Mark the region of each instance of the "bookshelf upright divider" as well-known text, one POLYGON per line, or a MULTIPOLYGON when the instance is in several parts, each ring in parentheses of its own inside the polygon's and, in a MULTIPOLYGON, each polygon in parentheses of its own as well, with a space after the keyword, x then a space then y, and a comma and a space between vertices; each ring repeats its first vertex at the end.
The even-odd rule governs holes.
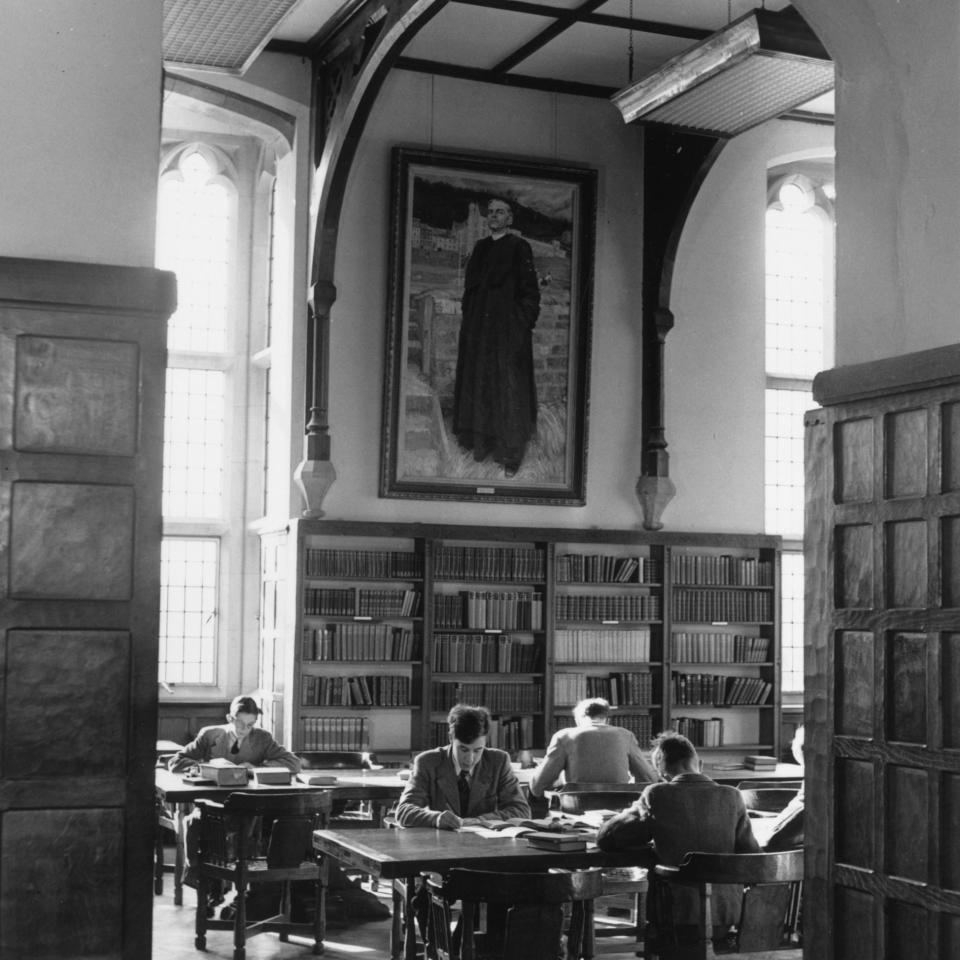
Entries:
POLYGON ((282 530, 263 531, 262 603, 268 608, 270 629, 261 626, 261 690, 273 713, 263 721, 295 749, 361 749, 403 756, 447 741, 445 718, 451 703, 461 700, 487 705, 496 720, 490 743, 510 751, 543 750, 555 729, 572 723, 572 706, 585 696, 604 696, 614 704, 613 722, 632 728, 644 750, 660 730, 680 727, 711 760, 761 753, 780 756, 779 538, 762 535, 485 526, 298 519, 282 530))

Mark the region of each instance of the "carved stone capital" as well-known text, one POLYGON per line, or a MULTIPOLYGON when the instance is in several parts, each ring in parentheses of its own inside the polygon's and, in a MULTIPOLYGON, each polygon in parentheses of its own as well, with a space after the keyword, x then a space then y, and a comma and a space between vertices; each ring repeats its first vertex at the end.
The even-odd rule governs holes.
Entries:
POLYGON ((635 489, 643 516, 643 528, 650 530, 660 530, 663 526, 660 517, 666 507, 673 498, 676 492, 675 485, 668 476, 641 475, 638 479, 635 489))
POLYGON ((328 460, 314 460, 305 458, 297 467, 294 473, 294 480, 301 492, 304 504, 302 516, 308 518, 321 517, 325 515, 322 508, 323 500, 336 479, 336 472, 332 463, 328 460))

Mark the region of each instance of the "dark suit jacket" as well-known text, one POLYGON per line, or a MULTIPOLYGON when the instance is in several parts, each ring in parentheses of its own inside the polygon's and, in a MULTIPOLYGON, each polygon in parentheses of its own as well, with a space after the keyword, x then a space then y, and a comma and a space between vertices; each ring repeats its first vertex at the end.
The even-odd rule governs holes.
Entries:
MULTIPOLYGON (((448 809, 459 815, 459 798, 456 769, 451 753, 452 747, 446 746, 421 753, 415 759, 411 776, 401 795, 396 812, 397 822, 404 827, 437 827, 440 815, 448 809)), ((511 766, 509 753, 493 748, 485 748, 472 775, 469 803, 466 816, 499 820, 530 817, 530 809, 511 766)))
POLYGON ((236 764, 250 763, 256 766, 283 766, 295 773, 299 772, 301 764, 299 758, 276 742, 269 732, 259 727, 252 729, 244 740, 237 754, 230 753, 236 738, 232 724, 203 727, 197 737, 172 757, 168 763, 168 768, 175 772, 185 769, 196 763, 207 762, 216 758, 226 759, 236 764))
MULTIPOLYGON (((719 784, 702 774, 679 774, 668 782, 650 785, 633 805, 602 825, 598 833, 597 843, 601 850, 616 851, 627 850, 654 851, 658 863, 678 865, 686 853, 694 851, 713 853, 754 853, 759 852, 742 796, 736 788, 719 784)), ((734 922, 738 915, 740 890, 734 885, 715 885, 718 918, 723 925, 734 922)), ((675 890, 672 920, 676 923, 696 923, 699 912, 698 902, 689 891, 675 890)))

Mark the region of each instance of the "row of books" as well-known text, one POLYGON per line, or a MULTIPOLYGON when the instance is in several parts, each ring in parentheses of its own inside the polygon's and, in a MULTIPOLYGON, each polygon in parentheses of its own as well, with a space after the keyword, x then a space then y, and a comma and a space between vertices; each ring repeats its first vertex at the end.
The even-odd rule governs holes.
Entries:
POLYGON ((301 705, 309 706, 411 706, 411 684, 409 676, 400 675, 346 676, 317 676, 304 674, 301 679, 301 705))
POLYGON ((643 556, 625 557, 597 554, 566 554, 557 557, 555 563, 556 579, 557 583, 634 583, 654 585, 662 583, 662 562, 643 556))
POLYGON ((757 677, 675 673, 672 678, 673 688, 673 702, 677 705, 711 705, 715 706, 748 705, 762 705, 766 703, 773 688, 773 684, 757 677))
POLYGON ((557 705, 572 705, 587 697, 601 697, 609 701, 612 707, 627 706, 650 706, 654 702, 653 693, 653 678, 649 672, 633 672, 629 673, 615 673, 608 676, 593 676, 577 673, 557 673, 554 677, 554 700, 557 705))
MULTIPOLYGON (((515 753, 516 751, 533 749, 538 745, 534 743, 533 726, 533 718, 528 715, 518 717, 495 717, 491 719, 487 742, 489 746, 515 753)), ((436 722, 431 725, 432 729, 432 742, 434 746, 445 746, 449 743, 448 724, 444 722, 436 722)))
POLYGON ((767 662, 770 646, 770 639, 762 636, 749 636, 710 632, 675 632, 672 636, 672 653, 674 662, 694 663, 699 662, 762 663, 767 662))
POLYGON ((674 583, 682 584, 723 585, 746 586, 773 586, 773 565, 770 561, 758 559, 754 557, 739 557, 727 555, 692 555, 674 554, 672 565, 674 583))
POLYGON ((414 552, 308 548, 305 552, 305 577, 313 578, 417 579, 423 579, 423 556, 414 552))
POLYGON ((517 712, 539 712, 542 708, 542 685, 538 682, 509 682, 502 681, 493 683, 481 682, 438 682, 433 684, 431 690, 431 709, 437 711, 450 709, 454 704, 462 702, 485 705, 492 713, 517 712))
POLYGON ((645 627, 628 629, 556 629, 554 636, 554 658, 557 663, 597 662, 648 662, 650 658, 650 629, 645 627))
POLYGON ((543 597, 538 593, 511 591, 462 591, 457 594, 437 594, 434 598, 434 626, 441 629, 464 627, 471 629, 537 630, 543 629, 543 597))
POLYGON ((413 630, 381 623, 365 622, 328 624, 320 628, 303 627, 302 659, 314 661, 414 661, 420 659, 420 638, 413 630))
POLYGON ((359 616, 382 617, 413 617, 419 615, 422 596, 420 590, 370 589, 349 588, 305 588, 304 593, 304 613, 309 616, 359 616))
POLYGON ((452 546, 444 544, 437 546, 434 555, 434 574, 437 579, 458 580, 476 580, 492 582, 542 582, 545 578, 545 554, 542 549, 528 548, 485 546, 452 546))
POLYGON ((369 749, 369 739, 366 717, 337 717, 329 718, 307 717, 300 720, 300 742, 302 751, 353 751, 369 749))
POLYGON ((571 621, 658 621, 661 617, 662 607, 660 595, 632 594, 608 595, 592 595, 564 594, 556 596, 556 615, 558 619, 571 621))
POLYGON ((515 673, 530 673, 540 669, 540 647, 530 638, 476 634, 461 635, 437 634, 434 639, 432 669, 438 672, 515 673))
POLYGON ((718 590, 698 590, 682 589, 674 592, 674 620, 688 622, 772 622, 773 598, 770 592, 753 591, 733 592, 718 590))
POLYGON ((672 719, 671 724, 672 729, 686 737, 697 747, 718 747, 724 744, 724 721, 719 718, 699 719, 687 717, 677 717, 672 719))

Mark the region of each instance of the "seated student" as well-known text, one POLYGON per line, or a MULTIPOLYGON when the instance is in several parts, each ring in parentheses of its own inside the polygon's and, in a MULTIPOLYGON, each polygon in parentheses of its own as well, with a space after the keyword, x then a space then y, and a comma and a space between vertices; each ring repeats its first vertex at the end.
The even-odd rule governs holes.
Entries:
MULTIPOLYGON (((776 852, 802 848, 804 841, 804 788, 802 784, 797 794, 776 817, 770 827, 762 849, 771 852, 776 852)), ((791 746, 791 750, 797 764, 804 766, 803 752, 804 736, 804 728, 802 724, 797 727, 791 746)))
POLYGON ((214 759, 225 759, 249 769, 260 766, 283 766, 295 773, 300 771, 300 759, 278 743, 269 732, 255 726, 261 710, 253 697, 242 695, 233 698, 226 718, 227 724, 202 727, 196 738, 173 755, 167 763, 170 771, 179 772, 214 759))
MULTIPOLYGON (((204 727, 196 737, 168 761, 169 770, 179 772, 216 758, 222 758, 250 769, 261 766, 283 766, 295 773, 300 772, 301 759, 278 743, 269 732, 255 725, 261 712, 253 697, 242 695, 233 699, 227 718, 228 724, 204 727)), ((364 891, 348 877, 339 864, 330 862, 328 886, 333 893, 328 899, 328 914, 342 913, 345 918, 382 918, 388 914, 386 907, 374 896, 364 891)), ((199 857, 199 809, 185 817, 183 832, 186 869, 182 883, 196 887, 196 867, 199 857)), ((213 889, 211 900, 215 902, 224 899, 222 890, 213 889)))
POLYGON ((530 809, 511 765, 509 753, 486 746, 490 723, 490 714, 485 707, 456 704, 448 714, 449 745, 422 752, 415 758, 410 778, 401 794, 396 811, 397 823, 403 827, 429 827, 457 831, 461 826, 481 824, 485 821, 530 817, 530 809))
MULTIPOLYGON (((269 732, 255 726, 261 710, 253 697, 241 695, 233 698, 226 718, 227 724, 202 727, 196 738, 173 755, 168 762, 168 768, 174 772, 181 772, 214 759, 225 759, 250 770, 259 766, 283 766, 295 774, 300 768, 300 759, 277 743, 269 732)), ((183 830, 185 862, 188 866, 182 881, 187 885, 196 886, 196 867, 199 857, 199 810, 195 810, 186 817, 183 830)))
MULTIPOLYGON (((759 852, 742 796, 736 788, 719 784, 700 772, 701 762, 693 745, 685 736, 666 731, 655 738, 652 755, 655 768, 667 778, 667 782, 650 784, 635 803, 601 826, 597 839, 598 848, 608 851, 636 850, 650 853, 650 862, 678 865, 686 853, 693 851, 713 853, 752 853, 759 852)), ((648 917, 655 925, 670 923, 681 939, 695 938, 700 906, 695 890, 675 889, 672 905, 660 903, 655 895, 649 898, 648 917)), ((722 938, 730 925, 738 920, 741 888, 736 885, 715 885, 717 912, 713 931, 715 939, 722 938)))
POLYGON ((644 757, 633 733, 625 728, 608 724, 610 704, 603 698, 591 698, 579 702, 574 709, 575 726, 561 729, 554 734, 548 746, 544 760, 533 776, 530 785, 531 798, 539 798, 563 776, 566 782, 594 782, 627 783, 632 775, 637 782, 657 782, 660 778, 652 764, 644 757))
MULTIPOLYGON (((464 826, 531 816, 530 809, 512 767, 509 753, 486 746, 490 725, 490 714, 485 707, 457 704, 447 714, 449 745, 422 752, 415 758, 410 778, 401 795, 396 811, 397 823, 403 827, 426 827, 454 831, 464 826)), ((421 929, 425 934, 429 899, 425 885, 420 882, 412 904, 421 929)), ((495 939, 502 936, 506 914, 505 908, 490 906, 487 915, 487 933, 495 939)), ((459 923, 454 934, 455 941, 460 939, 459 923)))

